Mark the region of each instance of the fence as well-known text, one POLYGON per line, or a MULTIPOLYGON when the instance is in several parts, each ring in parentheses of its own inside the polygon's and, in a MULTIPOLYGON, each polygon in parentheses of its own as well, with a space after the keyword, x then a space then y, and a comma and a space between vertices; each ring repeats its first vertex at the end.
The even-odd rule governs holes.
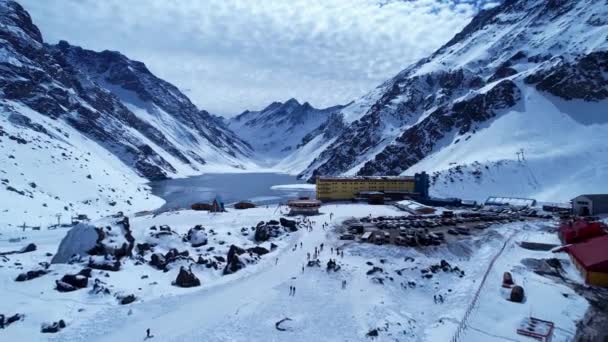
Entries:
POLYGON ((459 342, 467 326, 467 321, 477 302, 481 292, 489 274, 492 269, 495 262, 500 256, 503 252, 515 234, 514 231, 507 239, 503 244, 499 251, 492 259, 483 275, 482 280, 479 286, 474 295, 472 300, 468 306, 463 317, 458 326, 454 335, 451 340, 451 342, 459 342))

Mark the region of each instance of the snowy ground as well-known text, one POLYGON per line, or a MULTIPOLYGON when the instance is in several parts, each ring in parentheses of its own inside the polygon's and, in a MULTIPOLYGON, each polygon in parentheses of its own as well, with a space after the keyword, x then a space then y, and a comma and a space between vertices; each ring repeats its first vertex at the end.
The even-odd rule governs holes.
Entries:
MULTIPOLYGON (((78 272, 84 265, 51 265, 52 273, 20 284, 13 280, 17 275, 50 258, 44 253, 54 253, 66 230, 13 232, 1 236, 0 251, 17 249, 28 242, 35 242, 39 248, 36 252, 8 256, 11 262, 0 262, 1 314, 24 313, 26 320, 14 323, 1 333, 7 340, 34 341, 125 341, 142 339, 148 327, 158 341, 366 341, 369 330, 378 329, 380 341, 448 341, 454 333, 489 263, 509 236, 515 234, 497 260, 481 293, 480 299, 468 322, 463 341, 502 341, 501 336, 524 341, 514 332, 519 320, 531 312, 536 316, 554 321, 560 329, 554 341, 567 341, 574 329, 575 321, 583 317, 588 303, 566 287, 530 272, 519 262, 523 258, 555 258, 551 253, 525 250, 516 245, 515 241, 555 242, 556 236, 543 231, 545 223, 516 223, 494 227, 477 236, 450 245, 421 249, 365 244, 337 240, 333 227, 347 218, 374 215, 405 215, 394 207, 357 204, 323 205, 321 215, 310 218, 314 221, 312 232, 304 229, 272 241, 280 247, 233 275, 221 276, 221 272, 194 265, 193 270, 202 282, 202 287, 185 289, 172 286, 178 265, 165 274, 146 264, 137 266, 131 261, 124 262, 122 271, 110 273, 109 279, 96 270, 93 275, 108 283, 114 293, 135 294, 138 299, 134 304, 120 306, 114 297, 90 295, 89 288, 67 293, 54 291, 54 281, 64 274, 78 272), (527 297, 525 304, 511 303, 504 299, 500 283, 503 271, 512 271, 516 282, 525 286, 527 297), (452 272, 439 272, 430 279, 421 278, 421 269, 439 263, 441 258, 465 271, 463 278, 452 272), (55 335, 40 334, 40 323, 66 320, 67 328, 55 335), (309 253, 322 243, 326 246, 320 256, 322 267, 303 267, 309 253), (326 273, 325 264, 334 257, 342 268, 337 272, 326 273), (275 330, 275 322, 287 317, 292 320, 282 324, 287 331, 275 330), (445 297, 444 304, 434 304, 433 294, 445 297), (344 248, 343 259, 330 251, 337 247, 344 248), (26 240, 11 244, 7 239, 25 235, 26 240), (375 265, 383 270, 372 275, 365 274, 375 265), (296 286, 296 296, 289 296, 289 286, 296 286), (323 223, 330 223, 329 228, 323 230, 323 223), (342 280, 348 285, 342 289, 342 280)), ((248 247, 255 245, 250 236, 240 235, 240 229, 281 216, 280 209, 270 207, 216 214, 202 212, 184 211, 130 218, 137 243, 146 238, 150 226, 167 224, 180 234, 197 224, 216 231, 200 254, 225 256, 230 244, 248 247)), ((577 275, 565 255, 557 255, 564 261, 568 276, 576 279, 577 275)), ((166 247, 182 245, 176 240, 167 242, 166 247)), ((261 244, 268 248, 269 242, 261 244)))

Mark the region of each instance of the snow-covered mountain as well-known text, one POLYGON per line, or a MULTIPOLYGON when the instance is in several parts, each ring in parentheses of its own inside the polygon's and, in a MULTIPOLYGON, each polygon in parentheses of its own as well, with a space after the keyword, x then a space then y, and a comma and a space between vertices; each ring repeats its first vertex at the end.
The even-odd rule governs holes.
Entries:
POLYGON ((326 128, 338 117, 334 115, 345 106, 337 106, 321 109, 314 108, 307 102, 300 104, 297 100, 292 98, 284 103, 274 102, 260 111, 246 111, 230 119, 227 123, 228 127, 234 131, 254 149, 256 155, 256 159, 269 165, 297 152, 300 147, 312 141, 317 136, 326 132, 326 128))
POLYGON ((480 12, 462 31, 432 55, 410 66, 365 96, 340 111, 345 128, 338 136, 326 142, 327 146, 299 176, 309 179, 319 174, 408 174, 418 171, 434 172, 434 194, 468 196, 480 199, 493 193, 565 200, 579 192, 608 191, 608 156, 605 142, 608 136, 608 2, 604 0, 509 0, 494 8, 480 12))
MULTIPOLYGON (((33 23, 28 13, 16 1, 0 0, 0 180, 0 205, 5 215, 40 213, 34 207, 41 207, 46 214, 62 212, 104 212, 117 204, 147 208, 158 204, 139 186, 145 179, 156 180, 168 177, 192 175, 217 168, 245 168, 251 166, 251 148, 208 113, 199 109, 173 85, 154 76, 143 63, 131 60, 117 52, 108 51, 98 52, 90 51, 62 42, 56 45, 45 44, 40 31, 33 23)), ((36 223, 36 218, 27 218, 28 223, 36 223)))

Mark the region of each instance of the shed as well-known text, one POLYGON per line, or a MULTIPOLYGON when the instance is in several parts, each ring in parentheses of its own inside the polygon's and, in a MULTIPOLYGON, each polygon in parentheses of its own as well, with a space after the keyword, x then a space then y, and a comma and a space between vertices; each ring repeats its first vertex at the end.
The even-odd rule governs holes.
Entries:
POLYGON ((571 201, 573 213, 578 215, 585 216, 593 215, 608 214, 608 194, 584 194, 576 197, 571 201))
POLYGON ((253 202, 247 201, 241 201, 235 204, 234 203, 234 208, 242 210, 245 209, 255 208, 256 206, 253 202))
POLYGON ((585 242, 574 244, 567 247, 568 252, 572 258, 588 284, 599 286, 608 287, 608 235, 594 238, 585 242))

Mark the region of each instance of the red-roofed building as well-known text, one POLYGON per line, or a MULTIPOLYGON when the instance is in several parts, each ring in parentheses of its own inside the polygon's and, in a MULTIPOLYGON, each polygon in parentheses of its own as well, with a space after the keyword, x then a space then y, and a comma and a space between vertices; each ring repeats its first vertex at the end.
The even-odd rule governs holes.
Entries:
POLYGON ((608 287, 608 235, 597 237, 584 242, 571 245, 566 248, 568 252, 583 275, 587 284, 599 286, 608 287))
POLYGON ((560 237, 563 242, 567 244, 582 242, 596 237, 601 236, 606 234, 605 229, 605 225, 600 222, 590 222, 580 219, 573 222, 564 222, 560 225, 559 232, 560 237))

